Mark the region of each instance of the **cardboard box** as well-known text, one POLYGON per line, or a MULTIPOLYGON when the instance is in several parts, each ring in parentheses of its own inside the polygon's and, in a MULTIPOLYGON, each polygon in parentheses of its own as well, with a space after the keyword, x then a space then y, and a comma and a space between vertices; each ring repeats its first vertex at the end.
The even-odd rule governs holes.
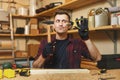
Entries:
POLYGON ((20 58, 28 57, 28 53, 26 52, 18 51, 16 52, 15 53, 15 57, 20 58))
POLYGON ((12 41, 10 40, 2 40, 4 41, 0 40, 0 49, 12 49, 12 41))
POLYGON ((38 53, 39 45, 41 44, 29 44, 28 47, 28 52, 30 57, 36 57, 34 56, 38 53))
POLYGON ((30 32, 30 34, 39 34, 39 30, 37 29, 31 29, 30 32))
POLYGON ((3 21, 8 22, 9 20, 8 14, 10 14, 8 12, 3 10, 2 8, 0 11, 0 21, 3 21))
POLYGON ((37 24, 38 23, 37 19, 33 18, 31 19, 30 20, 30 24, 37 24))

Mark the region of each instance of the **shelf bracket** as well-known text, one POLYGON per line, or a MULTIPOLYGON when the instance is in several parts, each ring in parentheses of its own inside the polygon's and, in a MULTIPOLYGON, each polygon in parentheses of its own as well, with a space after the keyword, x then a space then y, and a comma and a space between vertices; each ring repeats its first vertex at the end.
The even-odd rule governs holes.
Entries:
POLYGON ((110 35, 108 31, 104 31, 108 37, 112 40, 113 43, 114 41, 113 37, 111 37, 111 33, 110 35))
POLYGON ((114 53, 117 54, 117 31, 114 31, 114 53))
POLYGON ((114 54, 117 54, 117 36, 118 38, 117 31, 115 29, 113 32, 113 37, 111 37, 111 36, 106 30, 105 32, 110 39, 111 39, 114 44, 114 54))
POLYGON ((117 0, 107 0, 108 3, 113 7, 117 6, 117 0))

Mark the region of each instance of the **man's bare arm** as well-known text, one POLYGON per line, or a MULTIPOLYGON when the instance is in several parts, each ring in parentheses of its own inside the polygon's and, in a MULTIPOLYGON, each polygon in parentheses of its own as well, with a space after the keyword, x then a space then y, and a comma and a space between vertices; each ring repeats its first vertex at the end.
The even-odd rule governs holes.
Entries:
POLYGON ((90 39, 83 41, 85 42, 87 46, 91 56, 93 60, 97 61, 101 60, 101 54, 100 53, 94 44, 90 39))

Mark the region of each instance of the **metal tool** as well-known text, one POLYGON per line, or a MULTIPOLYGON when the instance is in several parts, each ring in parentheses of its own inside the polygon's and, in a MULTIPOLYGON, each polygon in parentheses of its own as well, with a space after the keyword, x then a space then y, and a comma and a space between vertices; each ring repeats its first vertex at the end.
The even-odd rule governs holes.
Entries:
POLYGON ((30 76, 30 70, 28 69, 21 69, 20 74, 19 72, 20 76, 30 76))
POLYGON ((111 79, 115 79, 115 77, 108 77, 106 78, 98 78, 98 80, 106 80, 111 79))

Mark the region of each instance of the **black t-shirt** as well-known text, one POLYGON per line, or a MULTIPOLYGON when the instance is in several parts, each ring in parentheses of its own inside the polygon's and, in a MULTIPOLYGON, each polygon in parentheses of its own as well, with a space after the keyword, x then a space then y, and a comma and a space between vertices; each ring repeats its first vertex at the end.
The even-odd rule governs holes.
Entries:
MULTIPOLYGON (((44 68, 48 68, 61 69, 68 69, 69 68, 68 59, 67 50, 67 46, 69 42, 69 40, 67 39, 63 40, 56 40, 54 43, 54 47, 55 47, 53 52, 53 56, 51 57, 46 57, 46 60, 44 64, 44 68)), ((45 53, 44 55, 46 55, 45 53)))
POLYGON ((63 69, 67 68, 66 69, 69 67, 67 54, 67 50, 66 49, 69 42, 68 39, 64 39, 66 40, 56 40, 55 49, 54 55, 53 58, 53 68, 63 69))

